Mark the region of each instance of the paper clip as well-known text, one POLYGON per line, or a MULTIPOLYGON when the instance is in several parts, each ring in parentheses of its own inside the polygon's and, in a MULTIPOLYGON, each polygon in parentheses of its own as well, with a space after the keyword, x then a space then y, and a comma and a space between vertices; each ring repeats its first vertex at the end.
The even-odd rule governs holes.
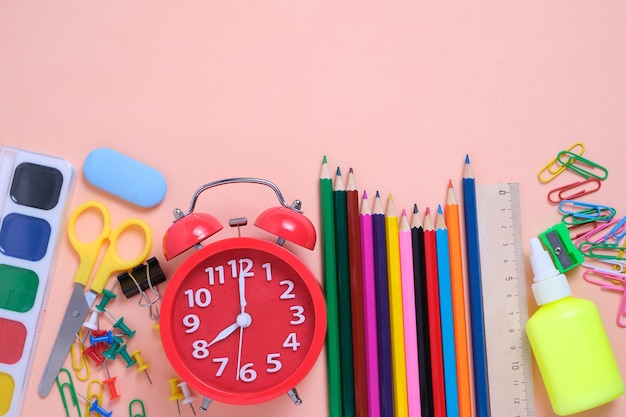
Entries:
POLYGON ((132 417, 146 417, 146 414, 144 405, 142 401, 138 399, 133 399, 129 404, 129 416, 132 417), (133 407, 136 403, 138 405, 134 407, 135 408, 139 407, 140 409, 140 413, 136 414, 133 412, 133 407))
MULTIPOLYGON (((601 223, 585 233, 581 234, 575 238, 574 243, 577 246, 586 241, 589 242, 599 242, 604 240, 606 233, 602 233, 605 229, 609 229, 616 224, 618 220, 612 218, 609 222, 601 222, 601 223)), ((576 225, 573 227, 578 227, 581 225, 576 225)))
POLYGON ((579 248, 584 255, 591 258, 599 259, 612 260, 616 260, 623 259, 622 257, 623 253, 626 248, 615 244, 608 244, 597 242, 582 242, 579 246, 579 248))
MULTIPOLYGON (((545 183, 549 182, 566 169, 565 165, 560 164, 557 156, 541 169, 538 174, 538 178, 540 182, 545 183), (542 177, 545 172, 551 175, 546 178, 542 177)), ((571 147, 567 151, 571 152, 580 156, 584 153, 585 148, 582 143, 576 143, 571 147)))
POLYGON ((583 277, 586 281, 596 285, 599 285, 601 289, 620 292, 622 293, 620 304, 618 310, 616 321, 617 325, 622 328, 626 327, 626 275, 619 273, 612 272, 604 270, 590 269, 583 272, 583 277), (610 284, 603 281, 597 281, 588 275, 597 274, 601 276, 604 280, 608 280, 610 284))
POLYGON ((608 170, 604 167, 594 162, 572 152, 568 151, 560 151, 557 157, 557 160, 568 169, 587 179, 591 178, 595 178, 599 180, 605 180, 608 176, 608 170), (561 158, 568 157, 565 161, 561 158))
POLYGON ((87 357, 83 353, 85 349, 85 346, 81 336, 81 332, 80 329, 76 338, 79 343, 78 348, 75 340, 71 345, 70 352, 71 360, 73 369, 76 376, 78 380, 83 381, 87 381, 90 377, 90 370, 89 363, 87 357), (79 357, 79 361, 76 360, 76 349, 80 350, 79 351, 78 355, 79 357), (85 375, 81 375, 81 371, 85 371, 85 375))
POLYGON ((87 398, 88 402, 86 402, 84 415, 89 417, 90 413, 90 408, 92 403, 94 403, 93 399, 96 398, 98 404, 102 404, 103 392, 104 391, 102 382, 98 380, 93 380, 88 383, 87 390, 87 398), (92 388, 94 384, 98 386, 98 392, 94 393, 91 392, 92 388))
POLYGON ((604 243, 610 243, 609 240, 613 239, 613 243, 619 243, 626 235, 626 217, 617 220, 615 224, 611 229, 603 238, 604 243))
MULTIPOLYGON (((569 225, 568 228, 570 234, 571 240, 575 241, 584 236, 592 231, 597 227, 597 221, 593 221, 579 224, 569 225)), ((604 221, 600 224, 606 224, 604 221)))
POLYGON ((564 223, 569 225, 574 224, 587 223, 593 221, 610 221, 615 216, 616 212, 614 208, 606 206, 588 203, 572 200, 564 200, 559 203, 558 209, 560 213, 564 214, 562 220, 564 223), (576 208, 580 208, 580 210, 576 210, 576 208))
POLYGON ((66 396, 65 389, 67 388, 71 397, 71 402, 76 411, 78 417, 82 416, 79 406, 77 393, 70 373, 67 369, 61 368, 58 375, 57 374, 56 383, 60 393, 65 411, 66 417, 71 417, 70 406, 67 401, 66 396), (67 377, 68 381, 66 382, 60 382, 60 377, 62 373, 67 377))
POLYGON ((590 178, 585 180, 579 181, 556 188, 552 190, 548 193, 548 201, 553 204, 557 204, 564 200, 572 200, 597 191, 601 188, 601 181, 595 178, 590 178), (595 187, 589 188, 585 187, 586 185, 594 182, 595 187), (552 198, 556 194, 557 198, 552 198))

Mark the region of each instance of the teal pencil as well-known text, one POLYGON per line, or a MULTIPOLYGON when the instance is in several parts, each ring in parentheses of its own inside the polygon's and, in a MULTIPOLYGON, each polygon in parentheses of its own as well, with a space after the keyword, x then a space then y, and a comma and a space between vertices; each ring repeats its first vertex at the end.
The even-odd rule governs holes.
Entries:
POLYGON ((342 402, 339 353, 340 349, 339 340, 339 330, 336 262, 334 216, 333 185, 326 156, 324 156, 321 168, 319 183, 320 195, 321 222, 323 262, 323 278, 327 309, 327 323, 326 352, 328 380, 328 405, 329 417, 342 417, 342 402))
POLYGON ((337 290, 339 321, 339 335, 340 349, 339 354, 343 417, 354 417, 356 413, 355 407, 354 374, 352 331, 352 315, 350 277, 349 254, 348 222, 347 215, 347 196, 340 169, 337 167, 333 190, 335 226, 335 242, 337 273, 337 290))

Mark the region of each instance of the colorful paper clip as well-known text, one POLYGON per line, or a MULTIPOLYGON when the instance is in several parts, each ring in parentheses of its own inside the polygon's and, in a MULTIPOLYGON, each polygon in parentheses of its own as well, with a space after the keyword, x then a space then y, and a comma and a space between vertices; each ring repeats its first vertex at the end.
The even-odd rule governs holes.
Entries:
POLYGON ((95 402, 102 404, 103 400, 103 391, 104 391, 102 382, 98 380, 93 380, 88 383, 87 389, 87 398, 88 402, 86 402, 85 407, 84 416, 89 416, 91 411, 91 404, 95 402), (93 385, 96 385, 98 391, 94 393, 91 393, 93 385))
POLYGON ((71 398, 71 403, 73 407, 76 411, 76 416, 81 417, 81 412, 79 406, 77 393, 70 373, 67 369, 61 368, 58 375, 57 374, 56 383, 60 393, 65 411, 66 417, 71 417, 70 406, 67 400, 66 395, 66 387, 71 398), (67 378, 67 382, 60 382, 60 378, 63 374, 67 378))
MULTIPOLYGON (((560 163, 559 163, 558 156, 552 160, 538 172, 538 178, 541 183, 546 183, 552 180, 562 172, 566 169, 566 166, 560 163), (544 173, 551 174, 544 178, 544 173)), ((566 151, 579 155, 579 156, 583 154, 585 149, 584 145, 581 143, 576 143, 566 151)))
POLYGON ((620 302, 616 319, 617 325, 622 328, 626 327, 626 275, 621 273, 592 268, 587 270, 583 273, 583 277, 586 281, 598 286, 602 289, 612 291, 621 292, 622 296, 620 302), (596 280, 590 276, 594 274, 599 275, 602 280, 596 280))
POLYGON ((607 206, 582 202, 574 200, 564 200, 559 203, 558 209, 560 213, 565 214, 562 218, 562 222, 568 225, 586 223, 594 221, 603 221, 608 222, 615 216, 616 212, 614 208, 607 206))
POLYGON ((132 417, 146 417, 146 414, 144 405, 142 401, 138 399, 134 399, 130 401, 129 406, 129 416, 132 417), (132 408, 137 408, 139 407, 140 409, 140 413, 135 413, 132 408))
POLYGON ((579 246, 579 248, 584 255, 584 256, 597 259, 612 260, 616 260, 623 259, 623 254, 626 249, 626 247, 620 246, 616 244, 607 244, 603 242, 582 242, 579 246))
POLYGON ((605 180, 608 176, 608 170, 604 167, 575 153, 568 151, 560 151, 557 157, 558 162, 560 163, 568 169, 581 176, 587 179, 591 178, 595 178, 599 180, 605 180))
POLYGON ((588 179, 574 182, 554 189, 549 192, 547 198, 550 203, 557 204, 564 200, 572 200, 597 191, 601 188, 601 181, 595 178, 590 178, 588 179), (594 186, 588 187, 589 184, 595 184, 594 186))

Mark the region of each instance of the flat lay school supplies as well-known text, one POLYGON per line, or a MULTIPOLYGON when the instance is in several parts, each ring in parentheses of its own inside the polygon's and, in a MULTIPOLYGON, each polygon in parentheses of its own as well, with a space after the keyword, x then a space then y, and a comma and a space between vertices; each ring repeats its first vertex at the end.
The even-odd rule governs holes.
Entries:
MULTIPOLYGON (((58 243, 63 232, 67 207, 74 186, 74 169, 68 160, 4 145, 0 152, 0 276, 0 341, 0 396, 0 415, 18 417, 24 400, 24 393, 35 349, 41 312, 45 304, 58 249, 58 243)), ((70 352, 68 343, 65 357, 70 352)))
POLYGON ((68 220, 68 236, 70 241, 80 258, 80 264, 74 278, 75 285, 56 339, 41 380, 38 391, 41 396, 47 396, 60 369, 79 330, 87 318, 90 309, 96 299, 103 291, 108 280, 114 273, 130 269, 146 260, 152 247, 152 233, 149 225, 142 220, 135 218, 127 219, 115 228, 111 228, 111 216, 107 207, 102 203, 95 201, 89 201, 82 204, 73 211, 68 220), (134 230, 140 230, 144 239, 144 245, 140 252, 134 259, 128 260, 120 257, 117 246, 118 240, 122 234, 130 233, 134 230), (87 213, 97 212, 102 218, 102 228, 98 236, 90 242, 84 242, 78 232, 77 225, 78 219, 87 213), (100 251, 108 243, 105 254, 98 266, 96 264, 100 251), (93 273, 93 280, 89 283, 93 273))

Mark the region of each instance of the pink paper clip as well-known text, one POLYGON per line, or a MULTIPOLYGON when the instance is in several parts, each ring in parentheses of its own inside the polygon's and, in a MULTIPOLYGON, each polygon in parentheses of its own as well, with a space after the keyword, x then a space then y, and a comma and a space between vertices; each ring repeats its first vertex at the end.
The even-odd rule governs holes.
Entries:
POLYGON ((602 222, 596 227, 583 234, 581 234, 575 238, 574 243, 578 248, 583 242, 591 242, 595 243, 598 242, 603 241, 607 233, 601 233, 602 231, 611 227, 615 225, 619 220, 614 218, 607 222, 602 222))
POLYGON ((595 268, 586 270, 583 274, 583 278, 588 282, 600 286, 601 289, 619 292, 623 293, 622 294, 616 320, 618 327, 625 328, 626 326, 626 275, 624 274, 595 268), (598 274, 606 281, 598 281, 588 276, 592 274, 598 274))
POLYGON ((601 181, 595 178, 590 178, 588 179, 574 182, 554 189, 549 192, 547 198, 550 203, 557 204, 564 200, 572 200, 597 191, 601 188, 601 181), (594 183, 596 187, 588 188, 585 186, 590 183, 594 183), (556 193, 557 198, 553 198, 556 193))

